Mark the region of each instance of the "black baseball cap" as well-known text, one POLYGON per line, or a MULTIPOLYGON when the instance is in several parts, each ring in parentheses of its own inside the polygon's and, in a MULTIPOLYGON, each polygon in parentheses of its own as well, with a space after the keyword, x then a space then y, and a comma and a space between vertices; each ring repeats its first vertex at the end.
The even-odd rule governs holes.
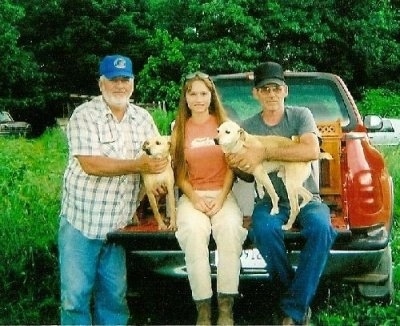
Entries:
POLYGON ((264 62, 257 66, 254 70, 254 87, 259 88, 269 84, 285 85, 285 81, 283 69, 281 65, 275 62, 264 62))

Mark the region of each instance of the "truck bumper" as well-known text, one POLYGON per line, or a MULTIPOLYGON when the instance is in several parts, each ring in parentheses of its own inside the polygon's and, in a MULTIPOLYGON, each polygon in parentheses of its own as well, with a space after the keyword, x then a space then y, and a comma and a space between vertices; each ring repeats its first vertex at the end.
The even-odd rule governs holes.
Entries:
MULTIPOLYGON (((390 245, 388 231, 382 226, 378 225, 366 230, 353 232, 346 230, 339 231, 338 236, 331 250, 324 273, 325 277, 336 277, 357 282, 385 282, 385 276, 378 276, 375 272, 390 245)), ((122 245, 127 249, 128 270, 144 275, 156 274, 162 276, 176 278, 187 278, 184 255, 180 248, 173 232, 162 232, 148 233, 119 230, 111 233, 107 236, 109 241, 122 245)), ((241 259, 242 263, 241 279, 263 278, 268 280, 269 276, 265 262, 256 249, 252 247, 248 239, 245 244, 241 259)), ((294 268, 296 268, 303 241, 298 232, 285 232, 285 240, 287 245, 289 258, 294 268)), ((210 264, 215 275, 218 256, 215 243, 210 242, 210 264)))

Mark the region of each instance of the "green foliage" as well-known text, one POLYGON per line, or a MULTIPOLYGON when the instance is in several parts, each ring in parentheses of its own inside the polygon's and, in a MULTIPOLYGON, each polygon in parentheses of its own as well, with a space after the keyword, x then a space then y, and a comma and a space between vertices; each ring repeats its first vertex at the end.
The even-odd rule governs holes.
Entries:
POLYGON ((175 112, 171 111, 166 111, 158 109, 151 112, 151 113, 161 135, 167 135, 171 134, 171 124, 172 122, 175 118, 175 112))
MULTIPOLYGON (((394 215, 395 219, 394 222, 396 227, 400 228, 400 221, 396 218, 400 216, 400 196, 399 198, 400 190, 400 165, 398 164, 398 160, 400 153, 400 148, 398 147, 393 149, 392 146, 386 147, 382 146, 378 149, 383 153, 387 163, 389 171, 390 171, 393 179, 395 196, 394 215)), ((400 235, 395 234, 394 239, 394 245, 392 249, 395 251, 397 257, 400 257, 400 235)), ((400 265, 399 267, 399 274, 400 272, 400 265)))
POLYGON ((37 63, 31 53, 19 45, 20 33, 18 26, 23 20, 26 12, 22 6, 13 4, 11 0, 5 0, 0 3, 0 95, 0 110, 16 111, 17 110, 25 110, 42 104, 42 97, 39 92, 43 75, 40 71, 37 63))
POLYGON ((116 0, 76 0, 52 1, 44 3, 40 0, 24 0, 28 15, 20 28, 24 33, 24 41, 34 39, 35 43, 30 42, 26 45, 36 54, 38 62, 45 66, 52 91, 56 88, 68 93, 89 94, 97 93, 98 63, 101 57, 107 54, 116 52, 128 55, 138 62, 142 61, 143 50, 131 45, 142 44, 148 35, 139 24, 143 22, 142 14, 147 12, 145 1, 116 0), (43 21, 43 17, 52 17, 43 21))
POLYGON ((398 309, 398 302, 400 302, 400 297, 399 293, 396 293, 394 302, 392 305, 386 306, 379 303, 374 303, 368 300, 361 298, 355 290, 353 286, 349 285, 340 285, 330 284, 331 294, 320 307, 320 311, 314 315, 313 320, 316 325, 338 326, 361 325, 398 325, 400 321, 397 311, 398 309))
POLYGON ((200 70, 204 70, 210 74, 242 71, 248 69, 253 66, 255 62, 259 60, 259 43, 264 41, 265 30, 263 30, 259 19, 251 15, 252 5, 246 1, 241 0, 233 1, 218 0, 212 1, 204 1, 200 4, 196 0, 192 0, 187 3, 190 18, 186 20, 185 32, 182 37, 186 45, 185 52, 187 58, 191 58, 192 62, 197 63, 200 70))
POLYGON ((128 55, 133 59, 137 78, 135 98, 136 102, 166 101, 168 110, 175 110, 182 76, 191 71, 201 70, 211 74, 238 72, 252 69, 258 62, 269 60, 279 60, 287 70, 315 70, 333 72, 343 77, 354 95, 358 96, 365 87, 390 87, 399 90, 400 48, 399 39, 400 21, 398 1, 382 0, 362 0, 358 1, 330 0, 321 1, 305 0, 301 1, 211 0, 54 0, 50 1, 34 0, 5 0, 0 4, 0 108, 10 110, 17 117, 28 118, 35 131, 40 123, 50 125, 66 103, 69 93, 94 95, 98 94, 98 62, 103 55, 116 52, 128 55), (42 115, 50 118, 43 122, 42 115))
POLYGON ((372 114, 379 115, 382 117, 400 117, 400 94, 396 92, 386 89, 378 88, 380 89, 370 89, 365 91, 363 95, 363 100, 358 103, 358 107, 362 115, 372 114))
POLYGON ((149 42, 151 46, 158 50, 157 55, 153 55, 149 57, 147 63, 140 72, 138 76, 137 94, 148 101, 165 101, 168 108, 174 108, 178 100, 180 92, 180 84, 176 81, 180 80, 182 73, 182 69, 186 64, 185 58, 182 52, 183 44, 178 38, 172 38, 167 31, 157 29, 153 38, 149 42))
MULTIPOLYGON (((2 23, 0 26, 0 53, 12 53, 15 51, 21 52, 20 51, 17 46, 17 42, 19 37, 19 32, 16 27, 16 23, 24 17, 24 11, 22 7, 11 4, 10 0, 5 0, 0 6, 0 16, 2 23)), ((1 59, 1 63, 0 67, 2 75, 7 72, 8 80, 9 82, 14 83, 17 79, 19 71, 19 66, 8 65, 17 58, 3 57, 2 55, 1 59)), ((4 92, 3 87, 0 87, 0 90, 4 92)), ((5 79, 0 81, 5 82, 5 79)))
POLYGON ((56 250, 56 231, 58 224, 61 182, 66 160, 66 142, 65 135, 59 130, 50 130, 37 140, 0 138, 0 212, 1 216, 0 223, 0 283, 0 305, 1 309, 0 324, 30 324, 34 323, 53 324, 57 321, 58 282, 56 250))

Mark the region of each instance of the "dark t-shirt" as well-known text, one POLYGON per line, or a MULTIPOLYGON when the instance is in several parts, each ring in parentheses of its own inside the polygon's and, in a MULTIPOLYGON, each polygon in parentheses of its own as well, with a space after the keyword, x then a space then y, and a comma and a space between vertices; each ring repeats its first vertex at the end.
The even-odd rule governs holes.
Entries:
MULTIPOLYGON (((242 127, 249 133, 255 135, 274 135, 283 136, 289 138, 293 136, 299 136, 306 133, 314 133, 319 136, 319 132, 312 114, 308 108, 300 107, 286 106, 282 120, 277 125, 271 126, 266 125, 262 119, 261 112, 249 118, 242 123, 242 127)), ((309 178, 304 182, 304 187, 314 194, 313 199, 314 200, 320 201, 319 190, 319 161, 312 161, 312 172, 309 178)), ((269 174, 272 182, 279 197, 279 205, 289 207, 289 204, 286 189, 281 178, 278 177, 276 172, 274 172, 269 174)), ((270 201, 270 196, 266 193, 264 199, 270 201)))

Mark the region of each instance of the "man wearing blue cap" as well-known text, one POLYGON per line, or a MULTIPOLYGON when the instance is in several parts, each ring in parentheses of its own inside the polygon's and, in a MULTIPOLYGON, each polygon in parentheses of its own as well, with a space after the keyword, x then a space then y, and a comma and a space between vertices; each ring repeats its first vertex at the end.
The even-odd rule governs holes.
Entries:
POLYGON ((99 86, 101 95, 77 107, 71 116, 67 129, 67 135, 69 147, 69 157, 64 179, 58 240, 61 281, 61 324, 76 325, 102 324, 115 325, 127 324, 129 315, 126 299, 126 277, 125 250, 120 246, 108 243, 105 238, 108 232, 121 228, 129 224, 135 211, 139 189, 140 173, 160 173, 165 169, 168 163, 167 159, 152 159, 141 151, 141 144, 147 139, 159 133, 150 114, 145 110, 129 102, 134 86, 134 77, 131 59, 121 55, 111 55, 103 58, 99 68, 99 86))

